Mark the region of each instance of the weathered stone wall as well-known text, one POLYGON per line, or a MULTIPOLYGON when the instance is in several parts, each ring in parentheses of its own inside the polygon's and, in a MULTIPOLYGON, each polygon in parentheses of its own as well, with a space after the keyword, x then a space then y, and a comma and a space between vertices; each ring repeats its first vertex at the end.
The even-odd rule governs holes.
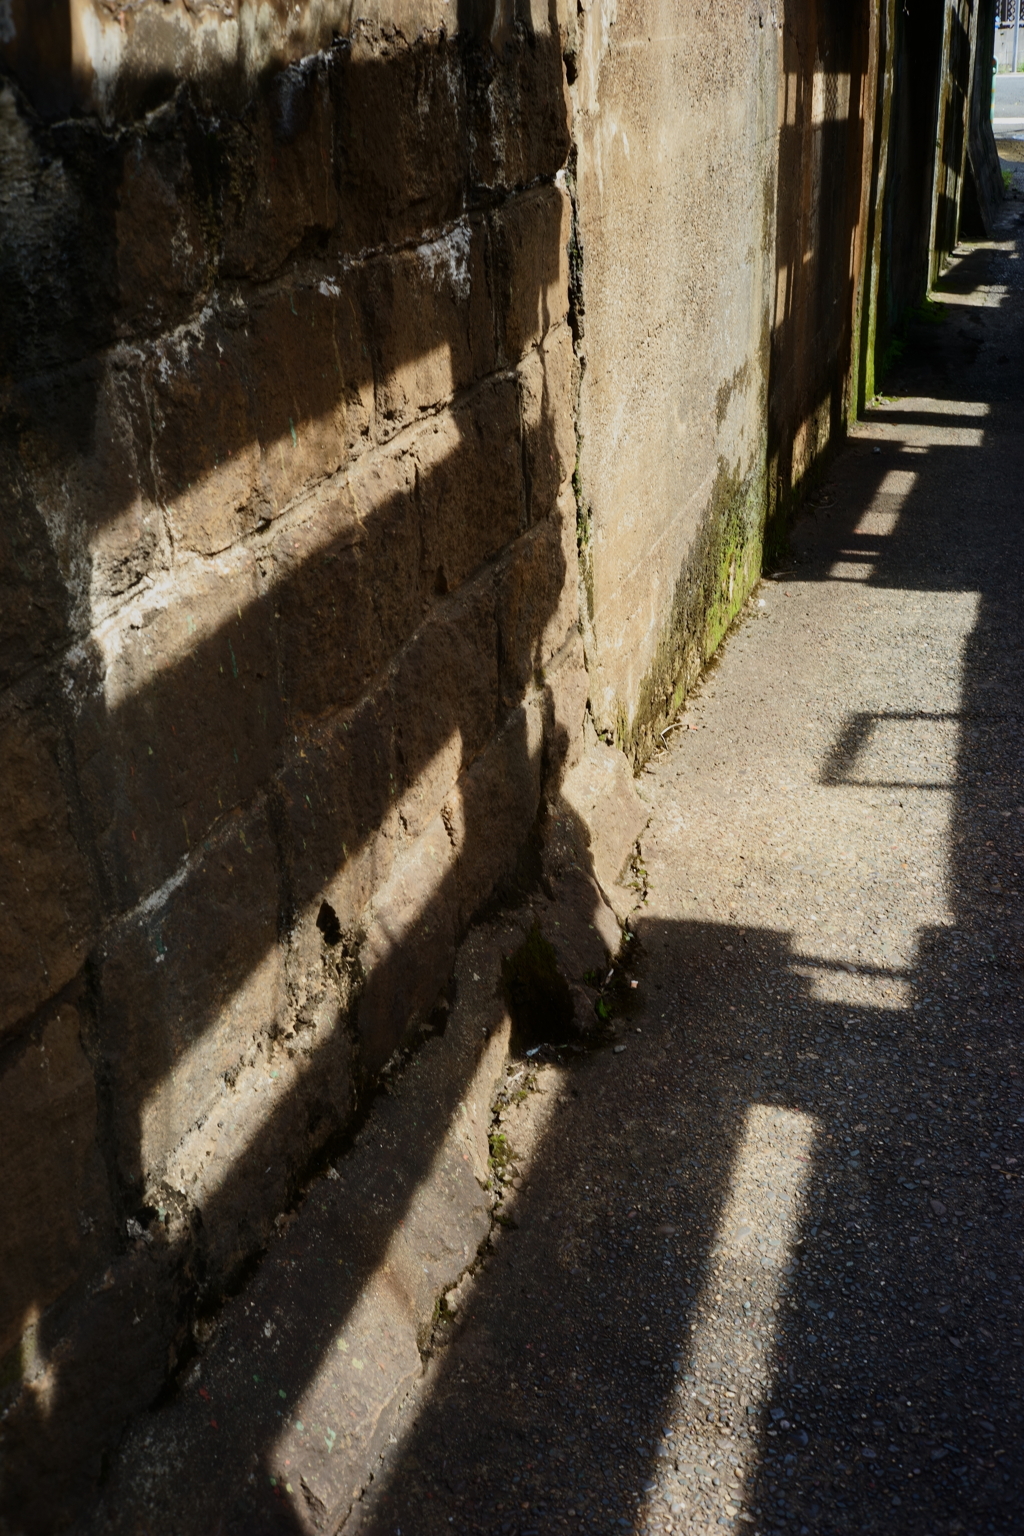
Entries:
POLYGON ((909 8, 886 0, 880 46, 883 62, 876 127, 875 170, 871 209, 871 246, 861 337, 860 399, 871 395, 899 350, 908 323, 962 235, 975 238, 991 232, 1002 189, 990 123, 991 78, 990 67, 995 11, 991 0, 925 0, 909 8))
POLYGON ((946 10, 943 20, 943 55, 940 69, 939 118, 930 239, 931 259, 929 281, 933 281, 946 265, 958 241, 961 202, 966 161, 971 97, 977 44, 978 0, 954 0, 946 10))
POLYGON ((929 0, 912 8, 895 7, 896 42, 892 73, 891 129, 885 148, 885 183, 878 308, 874 346, 879 379, 909 311, 923 299, 929 282, 930 238, 945 10, 944 0, 929 0))
POLYGON ((1003 199, 1004 191, 992 123, 992 113, 994 85, 991 67, 997 36, 996 22, 997 0, 978 0, 973 77, 971 84, 970 109, 965 176, 961 208, 961 226, 966 237, 992 237, 995 232, 999 206, 1003 199))
POLYGON ((346 1134, 371 1079, 437 1008, 468 921, 514 871, 552 778, 579 747, 587 689, 577 625, 572 342, 568 324, 568 124, 558 24, 523 12, 455 30, 441 8, 345 27, 340 6, 287 7, 83 4, 41 10, 38 33, 22 6, 1 95, 0 199, 3 470, 0 739, 2 808, 0 1119, 5 1196, 0 1275, 8 1519, 46 1484, 50 1529, 93 1477, 124 1413, 157 1393, 202 1311, 242 1276, 319 1151, 346 1134), (37 60, 70 37, 66 74, 37 60), (74 1445, 60 1447, 59 1426, 76 1423, 74 1445))

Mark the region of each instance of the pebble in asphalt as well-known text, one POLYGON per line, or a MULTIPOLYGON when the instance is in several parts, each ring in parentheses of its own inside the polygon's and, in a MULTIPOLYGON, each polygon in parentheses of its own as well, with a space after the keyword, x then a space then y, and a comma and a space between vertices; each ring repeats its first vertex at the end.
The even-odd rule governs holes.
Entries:
POLYGON ((639 1012, 619 1022, 621 1051, 598 1050, 559 1075, 556 1107, 515 1200, 515 1218, 478 1274, 460 1325, 434 1358, 432 1390, 346 1527, 376 1536, 460 1531, 519 1536, 552 1532, 873 1532, 976 1536, 1022 1529, 1021 1178, 1024 1156, 1020 1045, 1024 829, 1022 439, 1024 309, 1020 230, 1012 204, 1000 242, 965 252, 941 285, 946 319, 918 326, 889 393, 856 429, 794 535, 792 559, 760 591, 642 786, 653 815, 642 845, 648 896, 635 917, 639 1012))

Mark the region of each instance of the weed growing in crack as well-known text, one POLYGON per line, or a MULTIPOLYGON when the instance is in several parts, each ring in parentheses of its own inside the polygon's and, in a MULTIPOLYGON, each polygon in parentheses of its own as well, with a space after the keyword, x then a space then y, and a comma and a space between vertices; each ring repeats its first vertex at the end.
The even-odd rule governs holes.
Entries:
POLYGON ((489 1149, 488 1166, 491 1176, 488 1187, 500 1192, 510 1183, 516 1172, 515 1155, 505 1133, 493 1126, 489 1134, 489 1149))

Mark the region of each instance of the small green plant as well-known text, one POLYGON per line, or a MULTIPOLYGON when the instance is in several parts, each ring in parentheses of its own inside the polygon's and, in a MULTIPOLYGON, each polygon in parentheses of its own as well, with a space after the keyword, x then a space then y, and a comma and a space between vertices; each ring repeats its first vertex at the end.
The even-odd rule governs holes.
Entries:
POLYGON ((506 1134, 502 1131, 492 1130, 489 1139, 489 1166, 501 1176, 510 1167, 513 1161, 513 1153, 506 1134))
POLYGON ((497 1092, 492 1107, 495 1117, 499 1116, 502 1110, 522 1102, 537 1086, 537 1073, 521 1064, 513 1068, 510 1068, 505 1080, 497 1092))
POLYGON ((932 324, 944 323, 948 316, 948 307, 943 303, 935 300, 929 294, 922 302, 915 311, 915 318, 925 323, 932 324))
POLYGON ((1005 193, 1012 189, 1013 181, 1013 174, 1010 170, 1003 169, 1001 173, 1005 193))
POLYGON ((511 1184, 518 1170, 513 1150, 504 1132, 493 1127, 489 1135, 489 1152, 488 1165, 490 1176, 488 1187, 501 1195, 511 1184))

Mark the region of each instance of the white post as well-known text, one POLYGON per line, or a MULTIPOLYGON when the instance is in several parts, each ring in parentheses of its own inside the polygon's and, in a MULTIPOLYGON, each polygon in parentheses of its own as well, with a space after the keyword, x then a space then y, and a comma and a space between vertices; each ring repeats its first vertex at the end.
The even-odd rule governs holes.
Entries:
POLYGON ((1024 0, 1014 0, 1015 13, 1014 18, 1013 46, 1012 57, 1012 71, 1016 74, 1018 67, 1018 52, 1020 25, 1020 19, 1021 5, 1024 4, 1024 0))

